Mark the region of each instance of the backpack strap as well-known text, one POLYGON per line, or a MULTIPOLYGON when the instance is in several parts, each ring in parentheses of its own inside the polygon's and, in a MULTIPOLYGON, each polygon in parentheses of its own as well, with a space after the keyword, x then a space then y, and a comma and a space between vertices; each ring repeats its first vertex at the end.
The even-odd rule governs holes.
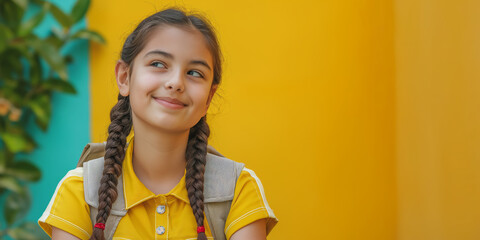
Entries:
POLYGON ((101 142, 103 143, 89 143, 85 146, 80 158, 77 164, 77 167, 82 167, 84 162, 86 162, 90 160, 99 158, 104 156, 105 154, 105 150, 106 142, 101 142))
POLYGON ((225 232, 224 231, 226 222, 234 195, 237 180, 241 172, 244 167, 244 163, 239 163, 223 157, 218 156, 213 154, 207 153, 207 162, 204 177, 204 200, 205 214, 212 233, 215 240, 226 240, 225 232))
MULTIPOLYGON (((92 221, 92 224, 96 222, 96 218, 98 211, 99 200, 98 191, 103 173, 104 165, 104 157, 103 157, 88 161, 83 164, 83 169, 84 191, 85 200, 90 207, 90 217, 92 221)), ((123 216, 125 216, 127 212, 125 209, 125 202, 123 192, 123 176, 121 175, 118 180, 117 189, 118 196, 114 203, 113 203, 111 211, 106 223, 104 232, 107 239, 112 239, 117 226, 123 216)))
MULTIPOLYGON (((206 159, 207 163, 205 167, 204 182, 204 198, 205 214, 212 233, 215 240, 227 240, 224 231, 226 221, 234 195, 236 182, 245 164, 236 162, 226 158, 209 145, 206 159)), ((83 166, 83 173, 85 200, 90 207, 90 215, 93 225, 96 221, 96 216, 98 212, 98 191, 104 167, 104 157, 105 142, 103 143, 90 143, 86 146, 78 163, 79 166, 83 166), (99 157, 92 160, 92 156, 99 157)), ((105 225, 105 233, 106 239, 112 239, 115 231, 122 217, 126 215, 125 202, 123 191, 123 174, 119 176, 117 190, 118 195, 116 201, 113 203, 111 213, 105 225)))

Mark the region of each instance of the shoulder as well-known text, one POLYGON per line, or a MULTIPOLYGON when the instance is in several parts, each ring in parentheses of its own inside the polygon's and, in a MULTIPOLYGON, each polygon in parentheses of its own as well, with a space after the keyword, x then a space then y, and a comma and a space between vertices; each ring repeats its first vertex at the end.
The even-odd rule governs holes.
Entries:
POLYGON ((233 199, 236 181, 238 177, 244 166, 243 163, 236 162, 232 160, 225 157, 207 153, 205 170, 204 179, 204 195, 206 203, 210 202, 214 202, 229 201, 233 199))
POLYGON ((56 227, 72 234, 82 239, 89 237, 91 230, 91 223, 89 215, 89 208, 84 199, 83 172, 83 167, 78 167, 69 171, 68 171, 66 175, 60 180, 47 207, 41 217, 39 218, 38 222, 41 227, 50 237, 52 233, 52 227, 56 227))
POLYGON ((83 176, 84 172, 82 167, 78 167, 76 168, 68 171, 64 176, 58 183, 55 190, 54 195, 58 194, 60 189, 65 188, 69 188, 73 187, 82 186, 82 190, 83 188, 83 176))
POLYGON ((254 171, 248 168, 244 167, 241 172, 237 180, 235 191, 235 196, 234 201, 242 198, 246 196, 250 196, 258 202, 257 204, 266 210, 271 211, 270 207, 267 201, 264 188, 262 183, 260 179, 254 171))
POLYGON ((77 168, 69 170, 64 176, 60 182, 61 183, 66 180, 70 178, 75 177, 82 179, 83 179, 83 167, 77 167, 77 168))
POLYGON ((236 178, 245 165, 243 163, 234 161, 228 158, 209 153, 207 153, 206 160, 205 172, 212 177, 214 176, 223 177, 232 177, 236 178))
POLYGON ((261 219, 266 219, 266 231, 267 235, 271 231, 278 221, 268 202, 263 185, 260 179, 254 171, 248 168, 244 167, 241 172, 236 182, 234 198, 233 198, 230 212, 227 219, 225 227, 225 232, 228 239, 237 231, 249 224, 261 219))
POLYGON ((54 201, 62 198, 65 200, 70 200, 70 197, 83 197, 83 167, 78 167, 67 172, 64 176, 58 183, 53 194, 51 201, 54 201))

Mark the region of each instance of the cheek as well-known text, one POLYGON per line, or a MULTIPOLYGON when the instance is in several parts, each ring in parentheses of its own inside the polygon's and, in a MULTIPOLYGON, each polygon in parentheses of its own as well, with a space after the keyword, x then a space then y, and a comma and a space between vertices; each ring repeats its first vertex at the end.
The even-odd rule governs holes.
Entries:
POLYGON ((209 88, 207 87, 203 87, 199 89, 198 88, 195 95, 198 105, 205 106, 207 102, 209 94, 209 88))
POLYGON ((150 72, 146 71, 144 71, 144 72, 136 74, 132 78, 132 93, 135 92, 144 96, 150 94, 156 90, 154 89, 158 89, 161 83, 156 75, 150 72))
POLYGON ((130 101, 133 111, 138 111, 146 108, 150 103, 152 95, 158 87, 159 83, 158 79, 156 80, 154 75, 150 73, 146 72, 141 72, 137 71, 132 73, 131 79, 130 92, 130 101))

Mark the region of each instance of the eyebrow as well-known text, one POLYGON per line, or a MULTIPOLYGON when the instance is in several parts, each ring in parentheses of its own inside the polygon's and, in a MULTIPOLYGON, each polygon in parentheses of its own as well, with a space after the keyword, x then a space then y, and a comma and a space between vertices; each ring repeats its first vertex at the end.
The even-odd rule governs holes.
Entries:
MULTIPOLYGON (((143 57, 147 57, 149 55, 161 55, 165 57, 173 60, 174 58, 175 57, 171 54, 160 50, 154 50, 149 52, 143 57)), ((189 62, 191 63, 189 64, 198 64, 202 65, 206 67, 211 71, 212 71, 210 67, 205 61, 201 60, 193 60, 189 62)))

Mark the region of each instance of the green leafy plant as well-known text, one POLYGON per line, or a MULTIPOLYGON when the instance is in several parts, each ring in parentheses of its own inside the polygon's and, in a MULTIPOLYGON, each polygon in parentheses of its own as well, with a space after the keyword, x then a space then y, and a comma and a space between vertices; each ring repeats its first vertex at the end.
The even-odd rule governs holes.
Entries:
POLYGON ((68 54, 62 55, 61 50, 67 43, 80 39, 91 40, 100 43, 105 42, 101 35, 88 29, 73 30, 72 27, 84 17, 90 5, 90 0, 77 0, 70 13, 64 12, 53 3, 42 0, 0 0, 0 195, 5 198, 4 213, 7 226, 0 226, 0 240, 8 236, 14 239, 42 239, 43 234, 38 233, 39 229, 35 223, 22 221, 30 206, 31 199, 27 183, 38 181, 41 177, 41 170, 31 162, 20 157, 23 153, 31 153, 37 146, 36 142, 25 129, 29 118, 33 118, 37 126, 43 131, 47 130, 51 115, 51 101, 53 92, 60 92, 70 94, 75 94, 76 90, 68 80, 67 65, 74 59, 68 54), (61 27, 52 29, 47 37, 42 38, 33 32, 47 14, 51 14, 61 27), (25 17, 27 10, 37 9, 36 13, 29 18, 25 17))

